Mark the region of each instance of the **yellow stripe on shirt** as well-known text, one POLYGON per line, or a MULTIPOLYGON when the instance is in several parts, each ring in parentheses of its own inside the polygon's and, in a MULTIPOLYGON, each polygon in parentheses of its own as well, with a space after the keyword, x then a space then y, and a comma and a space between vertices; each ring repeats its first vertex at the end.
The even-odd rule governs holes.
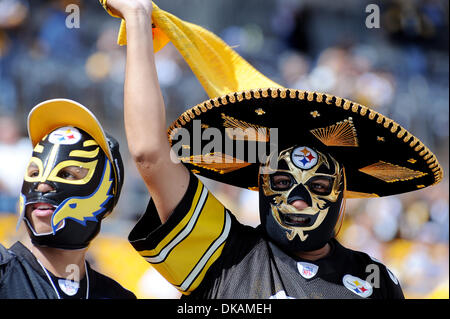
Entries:
POLYGON ((176 287, 184 294, 188 294, 196 288, 200 284, 209 268, 220 256, 231 227, 231 221, 230 217, 228 213, 226 213, 225 218, 224 228, 222 233, 216 240, 209 248, 207 252, 205 253, 191 272, 184 280, 180 287, 176 287))
POLYGON ((203 185, 199 180, 197 191, 188 214, 175 228, 178 232, 172 231, 163 241, 165 245, 159 245, 154 251, 141 251, 140 253, 148 262, 152 263, 155 269, 167 280, 179 289, 183 294, 188 294, 200 284, 209 268, 216 259, 220 256, 231 226, 231 219, 224 207, 203 185), (190 218, 187 222, 185 218, 190 218))
POLYGON ((203 189, 204 189, 203 184, 199 181, 191 206, 189 211, 179 224, 152 250, 145 250, 139 251, 139 254, 145 258, 151 263, 156 263, 160 262, 164 259, 168 249, 175 244, 174 240, 176 240, 178 235, 182 236, 183 234, 180 235, 186 225, 190 221, 192 216, 195 212, 195 208, 198 206, 198 202, 200 201, 203 189))

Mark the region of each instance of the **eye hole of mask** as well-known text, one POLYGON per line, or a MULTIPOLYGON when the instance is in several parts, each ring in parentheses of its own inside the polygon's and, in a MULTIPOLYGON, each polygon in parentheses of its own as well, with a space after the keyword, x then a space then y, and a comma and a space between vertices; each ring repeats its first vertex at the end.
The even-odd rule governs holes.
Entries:
POLYGON ((310 178, 306 184, 306 185, 311 192, 317 195, 320 195, 325 196, 330 194, 332 189, 334 180, 332 177, 326 176, 316 176, 311 178, 310 178))
POLYGON ((67 180, 80 180, 86 177, 89 171, 89 169, 83 167, 73 166, 69 166, 62 168, 58 171, 57 176, 58 177, 67 180))
POLYGON ((294 179, 291 174, 285 173, 275 173, 270 176, 271 188, 276 191, 284 191, 289 189, 296 183, 294 179))
POLYGON ((40 169, 38 165, 36 163, 32 162, 31 162, 27 168, 27 176, 32 178, 37 177, 40 175, 40 169))

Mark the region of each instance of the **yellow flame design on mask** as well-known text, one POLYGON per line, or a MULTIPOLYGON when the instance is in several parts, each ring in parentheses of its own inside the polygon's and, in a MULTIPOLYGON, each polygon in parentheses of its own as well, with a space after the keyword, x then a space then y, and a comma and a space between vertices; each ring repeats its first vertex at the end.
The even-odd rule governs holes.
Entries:
POLYGON ((84 197, 72 197, 65 200, 55 211, 52 218, 52 228, 55 233, 58 223, 67 218, 70 218, 84 225, 86 225, 87 220, 97 221, 96 215, 100 214, 105 210, 104 206, 112 196, 108 194, 113 182, 111 178, 111 165, 108 160, 105 164, 104 173, 99 186, 91 195, 84 197))

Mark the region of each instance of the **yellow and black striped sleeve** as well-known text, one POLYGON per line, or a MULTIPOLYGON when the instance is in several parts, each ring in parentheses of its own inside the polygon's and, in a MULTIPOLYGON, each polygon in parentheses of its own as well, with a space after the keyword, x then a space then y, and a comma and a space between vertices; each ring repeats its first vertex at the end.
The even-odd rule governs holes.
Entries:
POLYGON ((145 213, 130 233, 128 240, 142 257, 152 264, 154 268, 183 294, 188 295, 197 288, 204 278, 206 273, 211 266, 220 256, 230 231, 232 217, 222 204, 214 197, 197 177, 191 173, 189 185, 184 196, 165 224, 161 224, 152 199, 149 204, 145 213))

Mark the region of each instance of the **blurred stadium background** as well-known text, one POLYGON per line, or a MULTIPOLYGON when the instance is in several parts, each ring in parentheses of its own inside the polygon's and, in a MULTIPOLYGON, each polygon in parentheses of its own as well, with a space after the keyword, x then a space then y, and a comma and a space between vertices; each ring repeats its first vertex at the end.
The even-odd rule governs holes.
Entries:
MULTIPOLYGON (((444 180, 438 185, 412 193, 372 200, 348 199, 345 221, 338 237, 346 247, 364 251, 385 263, 399 278, 407 298, 449 298, 449 215, 448 174, 449 128, 449 58, 448 54, 449 4, 447 0, 364 1, 356 0, 231 0, 163 0, 155 4, 184 20, 201 25, 218 35, 265 75, 286 87, 332 93, 371 107, 392 118, 422 140, 437 156, 444 169, 444 180), (380 28, 366 28, 365 21, 367 16, 366 7, 371 2, 380 7, 380 28)), ((90 246, 89 259, 96 269, 113 277, 141 298, 179 298, 178 294, 128 244, 127 235, 146 207, 148 195, 127 152, 122 116, 125 49, 115 44, 120 21, 107 15, 96 0, 0 0, 0 242, 7 247, 24 235, 24 228, 16 232, 16 204, 23 174, 31 149, 26 137, 26 115, 32 107, 43 100, 60 97, 74 99, 87 106, 96 114, 106 129, 120 141, 126 167, 124 188, 117 209, 103 223, 101 235, 90 246), (80 28, 66 28, 65 21, 69 13, 66 9, 71 3, 80 7, 80 28)), ((157 54, 157 65, 168 114, 168 125, 184 110, 204 100, 207 96, 187 65, 171 44, 157 54)), ((257 193, 205 180, 215 195, 245 223, 256 226, 259 222, 257 193)))

